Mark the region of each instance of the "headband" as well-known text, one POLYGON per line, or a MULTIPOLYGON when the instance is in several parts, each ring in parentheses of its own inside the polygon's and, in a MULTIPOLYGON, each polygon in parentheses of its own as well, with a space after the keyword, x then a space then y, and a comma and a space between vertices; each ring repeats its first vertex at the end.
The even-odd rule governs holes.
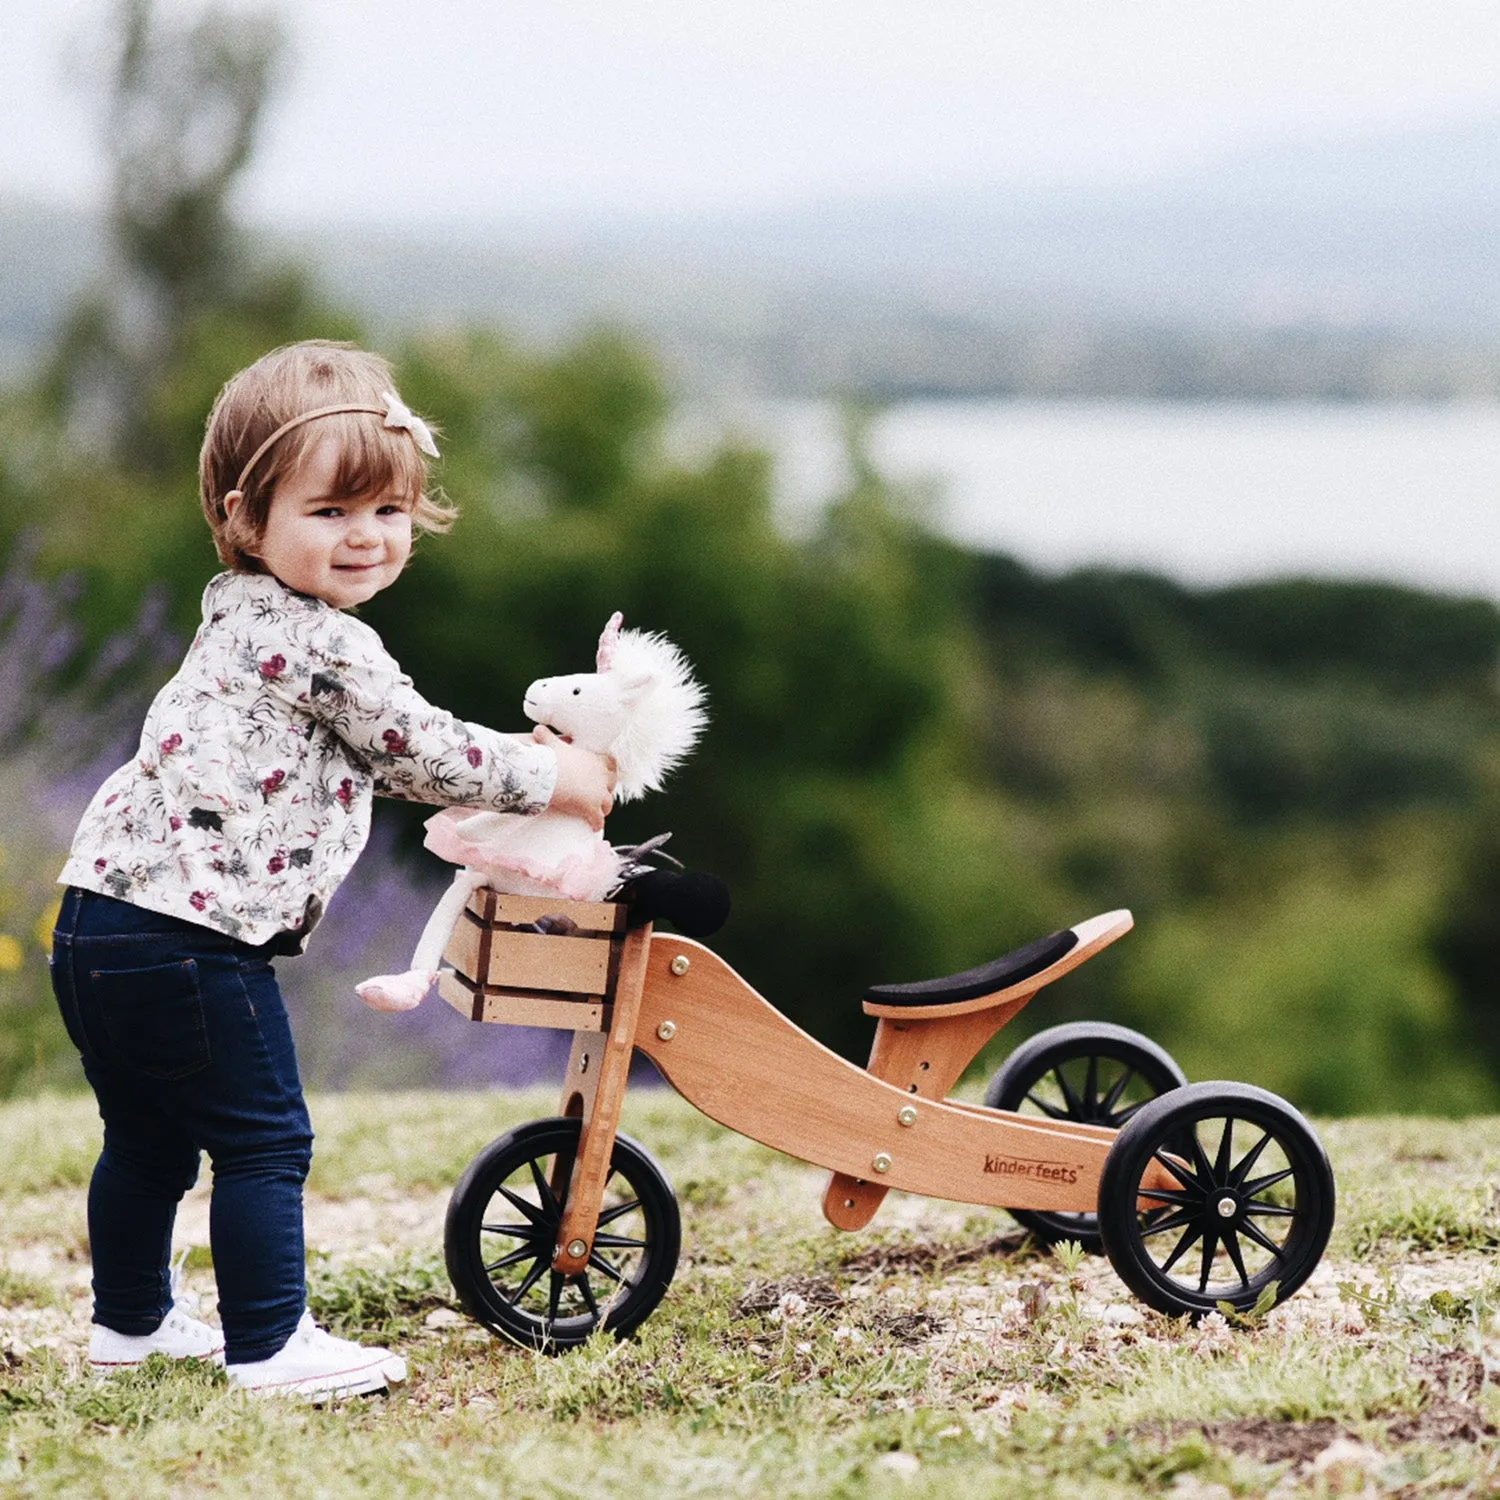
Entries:
POLYGON ((386 403, 383 407, 364 404, 338 404, 321 407, 303 413, 285 422, 268 436, 252 454, 241 471, 234 489, 243 492, 246 481, 256 464, 275 443, 287 432, 307 422, 330 415, 345 413, 367 413, 383 417, 384 428, 407 431, 421 452, 435 458, 440 455, 428 424, 414 413, 392 392, 382 392, 380 399, 386 403))

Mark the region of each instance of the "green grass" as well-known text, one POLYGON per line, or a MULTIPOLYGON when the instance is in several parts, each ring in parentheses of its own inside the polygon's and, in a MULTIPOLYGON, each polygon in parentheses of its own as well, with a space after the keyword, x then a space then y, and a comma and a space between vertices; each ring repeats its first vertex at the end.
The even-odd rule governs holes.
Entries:
MULTIPOLYGON (((659 1158, 684 1205, 684 1258, 666 1300, 631 1343, 602 1339, 564 1358, 543 1357, 500 1344, 461 1315, 442 1267, 441 1224, 447 1192, 471 1155, 498 1132, 551 1110, 553 1094, 346 1096, 314 1100, 319 1152, 309 1196, 310 1303, 338 1333, 393 1342, 408 1355, 413 1377, 399 1393, 322 1410, 254 1401, 229 1390, 215 1370, 161 1363, 105 1383, 80 1372, 89 1309, 84 1189, 99 1130, 90 1099, 46 1098, 0 1108, 0 1495, 451 1496, 755 1496, 922 1497, 1330 1494, 1492 1494, 1500 1485, 1499 1401, 1485 1362, 1500 1364, 1500 1222, 1491 1185, 1500 1181, 1500 1121, 1344 1120, 1323 1128, 1340 1184, 1340 1220, 1326 1264, 1305 1290, 1254 1327, 1188 1326, 1141 1310, 1101 1259, 1039 1253, 1004 1215, 894 1194, 868 1231, 845 1237, 822 1223, 819 1174, 715 1127, 669 1093, 634 1092, 624 1127, 659 1158)), ((190 1283, 212 1303, 203 1185, 179 1219, 190 1283)))

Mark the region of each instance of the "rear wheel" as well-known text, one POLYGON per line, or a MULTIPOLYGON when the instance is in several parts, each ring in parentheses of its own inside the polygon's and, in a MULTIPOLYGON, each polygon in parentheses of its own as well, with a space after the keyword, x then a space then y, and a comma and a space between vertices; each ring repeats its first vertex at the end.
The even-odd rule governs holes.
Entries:
POLYGON ((473 1160, 454 1190, 446 1217, 445 1248, 449 1274, 467 1310, 480 1322, 518 1344, 541 1349, 565 1349, 582 1343, 600 1326, 624 1338, 655 1309, 673 1278, 680 1248, 680 1218, 673 1190, 650 1154, 628 1137, 617 1135, 593 1247, 584 1270, 568 1276, 551 1269, 580 1135, 580 1121, 574 1117, 533 1121, 495 1140, 473 1160))
POLYGON ((1275 1302, 1283 1301, 1302 1285, 1321 1259, 1335 1219, 1335 1184, 1327 1156, 1311 1126, 1293 1107, 1269 1092, 1244 1084, 1209 1081, 1178 1090, 1148 1104, 1125 1125, 1106 1159, 1100 1183, 1099 1222, 1109 1259, 1122 1280, 1149 1306, 1173 1315, 1202 1315, 1224 1302, 1241 1311, 1250 1309, 1273 1283, 1275 1302))
MULTIPOLYGON (((1074 1121, 1120 1128, 1152 1099, 1186 1084, 1186 1076, 1167 1052, 1143 1034, 1105 1022, 1078 1022, 1047 1029, 1019 1046, 992 1077, 984 1096, 985 1105, 1043 1119, 1074 1121)), ((1046 1244, 1069 1238, 1096 1252, 1102 1246, 1096 1214, 1010 1209, 1012 1216, 1046 1244)))

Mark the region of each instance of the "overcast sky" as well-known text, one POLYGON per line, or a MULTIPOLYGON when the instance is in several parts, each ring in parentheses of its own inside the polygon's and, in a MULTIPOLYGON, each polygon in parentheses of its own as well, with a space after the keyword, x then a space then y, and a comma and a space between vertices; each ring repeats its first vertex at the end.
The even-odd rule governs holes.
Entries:
MULTIPOLYGON (((1263 0, 1249 7, 1206 0, 492 0, 297 0, 282 7, 291 41, 289 64, 244 200, 254 215, 288 223, 342 215, 410 222, 581 214, 716 212, 918 186, 1148 175, 1259 142, 1337 137, 1500 116, 1500 5, 1494 0, 1263 0)), ((68 57, 96 53, 114 8, 109 0, 3 0, 7 34, 0 58, 0 190, 78 202, 96 195, 100 176, 89 87, 69 75, 68 57)), ((191 15, 196 0, 162 0, 163 15, 191 15)))

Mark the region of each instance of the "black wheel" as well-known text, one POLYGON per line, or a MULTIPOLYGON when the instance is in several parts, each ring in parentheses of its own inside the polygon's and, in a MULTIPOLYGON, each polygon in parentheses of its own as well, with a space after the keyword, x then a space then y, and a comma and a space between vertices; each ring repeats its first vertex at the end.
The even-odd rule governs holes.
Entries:
MULTIPOLYGON (((1186 1077, 1170 1055, 1146 1036, 1123 1027, 1103 1022, 1078 1022, 1050 1028, 1033 1037, 1016 1049, 990 1080, 983 1099, 988 1106, 1049 1119, 1085 1122, 1119 1128, 1150 1100, 1186 1084, 1186 1077)), ((1074 1239, 1090 1250, 1100 1250, 1101 1242, 1096 1214, 1010 1209, 1012 1216, 1045 1243, 1074 1239)))
POLYGON ((1315 1269, 1327 1244, 1335 1214, 1335 1181, 1323 1146, 1302 1115, 1274 1094, 1242 1083, 1206 1082, 1175 1091, 1146 1105, 1125 1125, 1106 1159, 1100 1185, 1099 1221, 1107 1254, 1119 1277, 1149 1306, 1173 1315, 1201 1315, 1225 1301, 1238 1310, 1249 1310, 1274 1282, 1277 1303, 1289 1297, 1315 1269))
POLYGON ((562 1349, 579 1345, 601 1326, 624 1338, 655 1309, 673 1278, 680 1247, 680 1218, 673 1190, 649 1153, 624 1135, 616 1138, 597 1232, 586 1269, 572 1277, 553 1272, 551 1266, 580 1133, 580 1122, 573 1117, 533 1121, 495 1140, 473 1160, 454 1189, 446 1218, 445 1247, 448 1272, 465 1307, 476 1320, 517 1343, 533 1348, 562 1349))

